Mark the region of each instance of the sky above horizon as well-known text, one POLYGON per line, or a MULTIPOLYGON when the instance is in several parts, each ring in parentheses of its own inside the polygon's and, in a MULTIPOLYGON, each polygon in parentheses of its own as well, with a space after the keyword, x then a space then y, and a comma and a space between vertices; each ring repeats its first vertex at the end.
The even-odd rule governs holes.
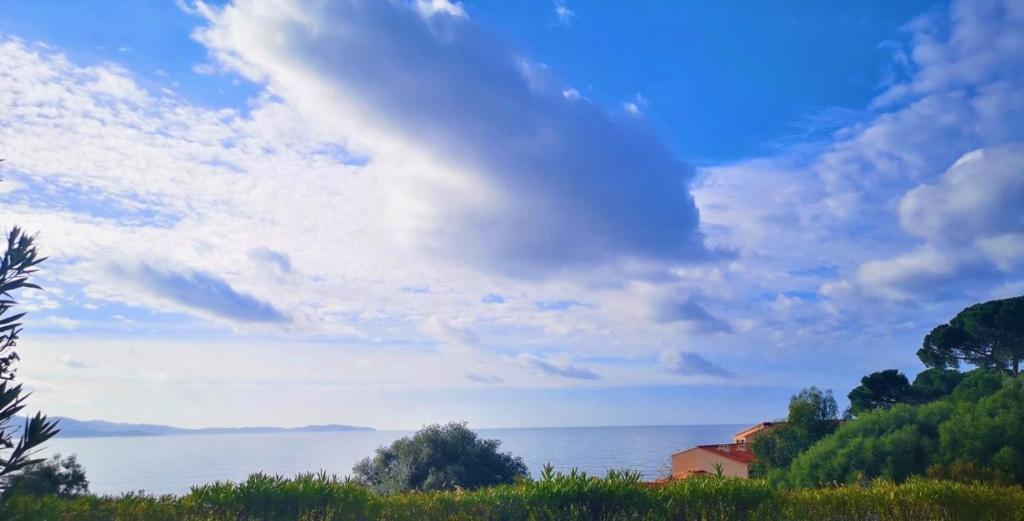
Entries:
POLYGON ((460 419, 476 427, 746 423, 784 416, 789 396, 809 385, 834 390, 841 403, 863 374, 894 367, 912 376, 923 368, 914 355, 925 333, 971 303, 1024 294, 1024 3, 1010 1, 918 2, 610 2, 465 0, 150 2, 0 2, 0 225, 36 231, 47 261, 38 278, 45 291, 18 294, 27 316, 18 376, 33 392, 29 408, 82 419, 202 426, 350 424, 395 430, 460 419))

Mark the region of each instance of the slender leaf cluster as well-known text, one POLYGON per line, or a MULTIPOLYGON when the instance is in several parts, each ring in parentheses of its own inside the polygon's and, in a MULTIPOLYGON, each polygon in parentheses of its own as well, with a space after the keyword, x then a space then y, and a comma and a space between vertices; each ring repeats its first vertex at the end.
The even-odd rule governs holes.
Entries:
POLYGON ((15 350, 22 327, 21 320, 26 313, 8 314, 18 302, 14 300, 14 292, 23 289, 42 289, 28 280, 46 258, 39 257, 34 237, 26 235, 16 226, 6 237, 6 248, 0 263, 0 489, 6 488, 7 479, 11 474, 40 461, 31 457, 38 447, 57 433, 57 422, 49 420, 39 413, 26 420, 23 427, 14 426, 16 415, 24 409, 28 394, 24 393, 21 384, 14 385, 15 362, 20 358, 15 350))

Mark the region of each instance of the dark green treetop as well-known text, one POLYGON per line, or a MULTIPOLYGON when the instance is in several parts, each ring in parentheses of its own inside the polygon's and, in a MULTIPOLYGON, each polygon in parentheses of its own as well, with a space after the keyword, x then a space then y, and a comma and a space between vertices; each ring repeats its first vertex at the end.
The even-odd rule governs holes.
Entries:
POLYGON ((1014 375, 1020 374, 1021 362, 1024 358, 1024 296, 990 301, 968 307, 955 316, 949 323, 938 326, 925 337, 922 348, 916 354, 926 366, 934 368, 958 368, 962 362, 979 367, 999 369, 1014 375))
POLYGON ((848 395, 851 404, 850 412, 854 415, 877 408, 888 408, 898 403, 905 403, 911 400, 913 392, 912 386, 904 374, 895 369, 890 369, 876 372, 862 378, 860 385, 852 390, 848 395))
POLYGON ((912 391, 914 402, 919 403, 927 403, 951 394, 964 377, 964 373, 951 369, 931 368, 918 373, 912 384, 912 391))

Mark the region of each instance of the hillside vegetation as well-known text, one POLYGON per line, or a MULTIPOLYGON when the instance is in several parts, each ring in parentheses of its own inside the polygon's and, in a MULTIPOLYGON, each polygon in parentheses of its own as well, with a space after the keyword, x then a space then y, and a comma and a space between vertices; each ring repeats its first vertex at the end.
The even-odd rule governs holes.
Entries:
POLYGON ((1006 376, 995 371, 980 370, 970 373, 950 396, 922 405, 899 404, 866 412, 815 444, 795 458, 788 470, 768 474, 776 481, 796 487, 810 487, 838 483, 853 483, 864 479, 878 477, 899 481, 915 475, 964 480, 982 480, 1002 484, 1024 483, 1024 378, 1006 376))

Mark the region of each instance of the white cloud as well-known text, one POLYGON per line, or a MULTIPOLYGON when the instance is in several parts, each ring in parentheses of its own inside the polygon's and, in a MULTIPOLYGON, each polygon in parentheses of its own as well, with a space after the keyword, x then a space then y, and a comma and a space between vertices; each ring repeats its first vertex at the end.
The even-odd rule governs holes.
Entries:
POLYGON ((622 105, 626 112, 633 116, 639 116, 643 114, 643 110, 649 105, 649 101, 645 97, 638 93, 633 99, 623 103, 622 105))
POLYGON ((933 184, 923 184, 907 192, 900 201, 898 208, 903 228, 927 242, 912 252, 888 259, 867 261, 858 270, 858 279, 869 292, 887 298, 901 300, 944 295, 955 295, 964 285, 974 285, 1002 277, 1002 273, 1013 273, 1024 260, 1024 214, 1021 210, 1021 203, 1024 199, 1024 145, 1010 145, 969 152, 959 159, 933 184))
POLYGON ((973 151, 963 156, 934 184, 923 184, 905 194, 899 204, 900 220, 906 230, 932 243, 964 247, 981 240, 1024 232, 1024 213, 1021 208, 1024 197, 1024 145, 1017 144, 973 151))
POLYGON ((370 167, 381 178, 389 218, 402 245, 488 272, 525 277, 551 276, 564 270, 626 264, 634 258, 673 263, 705 259, 709 256, 697 227, 697 213, 686 187, 693 173, 641 124, 616 120, 603 109, 583 100, 568 100, 543 67, 531 66, 462 17, 424 22, 420 13, 394 2, 320 4, 298 0, 269 5, 241 0, 219 10, 207 9, 209 26, 196 34, 220 62, 267 86, 337 139, 343 139, 374 157, 370 167))
POLYGON ((456 17, 465 17, 466 15, 464 8, 460 2, 453 2, 449 0, 416 0, 416 7, 421 14, 428 17, 437 14, 443 14, 456 17))
POLYGON ((59 362, 66 367, 72 369, 82 369, 91 368, 92 366, 73 357, 65 354, 57 357, 58 362, 59 362))
MULTIPOLYGON (((179 98, 146 93, 123 68, 82 68, 61 55, 17 40, 0 41, 0 110, 11 117, 0 120, 0 139, 5 145, 4 179, 22 186, 0 205, 0 227, 16 223, 39 232, 42 249, 51 257, 44 269, 46 292, 26 294, 25 310, 44 311, 66 306, 61 315, 78 321, 80 335, 99 327, 141 337, 171 333, 227 332, 263 338, 280 334, 329 339, 347 345, 442 344, 445 349, 424 348, 424 355, 444 362, 422 366, 421 384, 464 380, 466 374, 496 375, 512 386, 576 384, 599 381, 559 376, 516 358, 521 353, 546 353, 557 342, 566 361, 539 359, 566 374, 587 375, 572 359, 590 355, 615 357, 658 352, 660 335, 678 335, 675 325, 652 323, 648 314, 632 312, 647 307, 655 292, 634 292, 615 267, 585 278, 574 274, 526 281, 468 268, 444 256, 410 252, 391 240, 395 230, 384 201, 402 196, 386 178, 408 158, 391 161, 377 153, 369 158, 350 143, 307 123, 306 116, 268 94, 255 98, 248 113, 196 107, 179 98), (567 300, 589 303, 560 313, 543 312, 535 303, 567 300), (502 305, 480 303, 488 294, 501 295, 502 305), (88 91, 98 77, 119 77, 88 91), (402 288, 430 287, 429 293, 407 293, 402 288), (88 320, 73 315, 80 305, 88 320)), ((651 380, 643 371, 601 370, 601 386, 651 380)), ((630 260, 627 272, 664 274, 663 261, 630 260)), ((153 343, 140 337, 139 346, 153 343)))
MULTIPOLYGON (((1024 199, 1023 150, 1018 143, 1024 139, 1024 55, 1015 49, 1024 38, 1021 10, 1010 2, 955 2, 948 13, 933 12, 908 24, 911 46, 897 55, 906 57, 907 76, 894 82, 872 105, 873 116, 836 131, 829 142, 812 147, 810 156, 798 147, 775 157, 708 169, 696 193, 709 243, 738 247, 744 271, 760 272, 765 261, 778 268, 800 264, 827 266, 845 281, 816 277, 821 294, 846 307, 863 307, 862 296, 891 300, 952 299, 969 301, 983 294, 986 286, 1000 283, 1019 271, 1022 225, 1017 208, 1024 199)), ((780 281, 789 280, 765 269, 764 274, 780 281)))
POLYGON ((564 0, 555 0, 554 5, 554 10, 556 18, 555 24, 561 26, 569 26, 576 13, 567 7, 564 0))
MULTIPOLYGON (((767 363, 790 350, 822 372, 846 370, 869 349, 889 360, 892 346, 955 307, 899 306, 860 299, 907 300, 944 286, 951 301, 1019 290, 1021 243, 1011 203, 1020 188, 1012 175, 1024 112, 1016 56, 977 50, 962 73, 914 86, 930 48, 909 49, 911 73, 859 123, 839 130, 831 141, 773 157, 705 168, 694 191, 702 221, 686 188, 695 174, 660 143, 642 119, 598 106, 556 80, 552 71, 521 58, 483 34, 457 3, 262 3, 241 1, 220 11, 201 6, 210 26, 200 32, 219 66, 264 83, 246 110, 206 109, 144 88, 118 65, 81 66, 54 52, 13 39, 0 40, 0 136, 5 164, 0 226, 17 222, 42 233, 48 289, 80 290, 79 302, 100 302, 124 330, 164 332, 209 327, 280 343, 275 323, 245 318, 287 316, 289 334, 323 343, 267 347, 202 343, 180 347, 142 337, 107 353, 101 345, 79 347, 73 355, 97 366, 73 376, 36 363, 39 385, 75 385, 73 378, 96 378, 79 398, 41 394, 43 404, 115 419, 128 398, 105 402, 121 382, 167 409, 203 397, 213 385, 240 402, 258 386, 279 385, 292 404, 304 400, 293 421, 308 423, 391 400, 390 391, 485 383, 513 387, 715 384, 714 367, 747 376, 758 363, 770 368, 748 380, 792 384, 785 371, 767 363), (323 389, 360 390, 369 400, 329 403, 323 389), (677 348, 714 336, 715 354, 677 348), (585 302, 556 313, 538 309, 538 302, 585 302), (707 257, 709 246, 736 252, 713 263, 692 263, 707 257), (169 325, 148 318, 151 311, 187 313, 169 325), (951 167, 958 157, 977 148, 984 154, 951 167), (500 296, 501 305, 481 303, 487 294, 500 296), (111 261, 131 269, 106 270, 111 261)), ((1014 27, 957 3, 952 24, 997 24, 1002 46, 1011 45, 1014 27)), ((36 310, 76 306, 70 294, 26 302, 36 310)), ((261 414, 248 405, 229 409, 233 424, 261 414)), ((185 423, 217 423, 213 412, 196 411, 185 423)), ((410 407, 408 423, 432 419, 410 407)), ((640 95, 629 101, 641 112, 648 101, 640 95)))
POLYGON ((467 326, 438 316, 430 316, 422 325, 423 331, 440 341, 451 353, 475 355, 480 345, 479 337, 467 326))
POLYGON ((78 328, 80 324, 80 321, 64 317, 54 316, 50 316, 45 319, 46 324, 69 330, 73 330, 78 328))

